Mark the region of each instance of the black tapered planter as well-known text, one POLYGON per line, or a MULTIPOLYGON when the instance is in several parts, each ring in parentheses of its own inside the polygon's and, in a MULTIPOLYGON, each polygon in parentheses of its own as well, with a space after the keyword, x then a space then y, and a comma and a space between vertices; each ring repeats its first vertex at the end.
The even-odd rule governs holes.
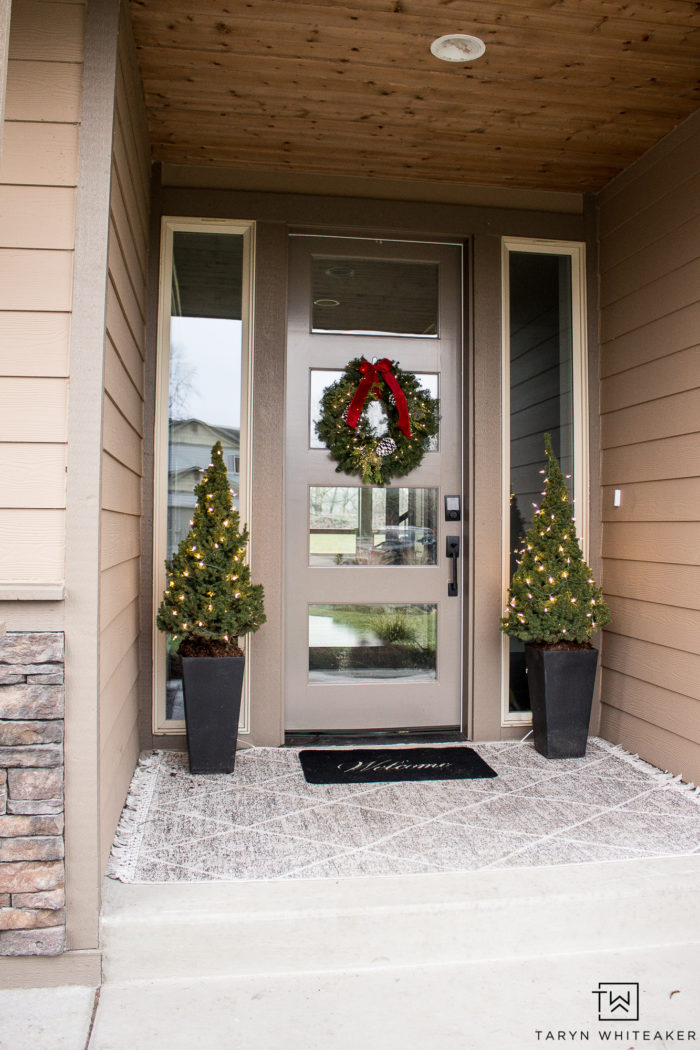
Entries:
POLYGON ((230 773, 234 770, 245 656, 231 657, 182 657, 183 688, 190 771, 195 774, 230 773))
POLYGON ((525 649, 529 691, 533 720, 534 745, 537 751, 546 757, 555 759, 581 757, 585 756, 598 656, 596 648, 551 650, 528 644, 525 649))

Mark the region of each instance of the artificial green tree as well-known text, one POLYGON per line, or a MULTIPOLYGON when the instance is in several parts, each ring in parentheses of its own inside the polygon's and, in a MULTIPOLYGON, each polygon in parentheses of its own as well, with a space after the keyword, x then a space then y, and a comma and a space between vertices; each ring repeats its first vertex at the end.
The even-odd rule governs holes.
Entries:
POLYGON ((183 656, 239 656, 238 637, 257 630, 265 621, 263 586, 252 583, 245 557, 249 536, 247 528, 240 529, 239 513, 234 509, 221 443, 217 442, 212 449, 210 463, 195 488, 196 505, 190 530, 171 559, 166 560, 167 584, 156 620, 159 629, 171 635, 183 656))
POLYGON ((504 632, 523 641, 553 647, 589 647, 591 635, 610 621, 610 614, 600 589, 596 586, 591 570, 585 561, 579 544, 565 480, 552 447, 550 434, 545 434, 545 449, 548 461, 544 497, 525 536, 516 570, 512 578, 506 611, 500 625, 504 632))

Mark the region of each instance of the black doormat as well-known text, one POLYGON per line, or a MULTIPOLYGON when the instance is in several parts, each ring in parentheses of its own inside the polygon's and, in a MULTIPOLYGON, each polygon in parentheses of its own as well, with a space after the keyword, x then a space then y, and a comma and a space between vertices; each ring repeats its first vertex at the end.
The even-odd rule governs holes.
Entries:
POLYGON ((331 784, 490 778, 498 775, 473 749, 466 747, 404 747, 406 748, 338 749, 317 749, 300 751, 299 757, 306 781, 313 784, 331 784))

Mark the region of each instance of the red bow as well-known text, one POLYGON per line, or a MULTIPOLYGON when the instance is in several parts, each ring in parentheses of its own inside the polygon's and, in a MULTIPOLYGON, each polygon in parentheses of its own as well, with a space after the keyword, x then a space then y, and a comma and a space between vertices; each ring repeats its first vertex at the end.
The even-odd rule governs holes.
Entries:
POLYGON ((375 364, 371 364, 365 359, 361 359, 360 370, 363 375, 348 410, 347 423, 352 429, 357 426, 366 398, 375 386, 379 389, 382 378, 394 393, 398 415, 398 426, 405 436, 411 438, 410 420, 405 396, 397 380, 392 371, 392 362, 385 357, 375 364))

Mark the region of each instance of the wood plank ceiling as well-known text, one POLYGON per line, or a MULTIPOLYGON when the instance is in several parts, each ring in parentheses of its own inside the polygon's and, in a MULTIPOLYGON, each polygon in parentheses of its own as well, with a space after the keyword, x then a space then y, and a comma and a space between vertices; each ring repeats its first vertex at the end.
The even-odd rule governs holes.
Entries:
POLYGON ((212 165, 263 171, 341 175, 581 192, 595 192, 700 105, 700 3, 689 0, 338 0, 130 0, 155 160, 177 164, 212 165), (428 50, 433 38, 454 31, 482 37, 487 53, 474 63, 459 66, 439 61, 428 50))

